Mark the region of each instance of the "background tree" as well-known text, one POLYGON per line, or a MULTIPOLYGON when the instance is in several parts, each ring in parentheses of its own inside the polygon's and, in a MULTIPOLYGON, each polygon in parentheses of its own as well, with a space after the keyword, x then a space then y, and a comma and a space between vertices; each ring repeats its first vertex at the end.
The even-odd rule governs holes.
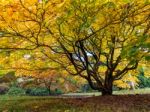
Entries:
MULTIPOLYGON (((85 0, 53 0, 53 2, 48 0, 46 1, 42 0, 38 1, 28 1, 24 2, 21 0, 15 2, 11 1, 8 3, 1 3, 1 7, 2 11, 0 15, 0 26, 1 36, 0 47, 2 51, 4 50, 10 53, 10 57, 12 54, 12 52, 30 52, 32 51, 35 55, 38 51, 38 56, 42 57, 43 56, 48 57, 45 59, 51 63, 55 63, 57 67, 62 68, 69 72, 70 74, 79 76, 87 80, 91 87, 93 89, 101 91, 103 95, 112 95, 112 86, 114 81, 122 79, 122 77, 130 71, 135 70, 140 64, 145 63, 144 60, 149 60, 149 49, 150 41, 149 36, 150 32, 149 27, 150 29, 150 5, 149 1, 137 0, 139 1, 133 0, 128 1, 120 0, 117 1, 113 0, 109 1, 105 0, 101 1, 97 0, 83 1, 85 0), (8 18, 9 15, 12 18, 8 18)), ((50 64, 49 63, 48 67, 56 67, 50 64)))
POLYGON ((61 52, 65 53, 67 57, 73 66, 76 71, 75 73, 86 79, 89 83, 92 88, 101 91, 103 95, 108 95, 112 94, 112 86, 114 81, 122 78, 123 76, 131 71, 135 70, 145 57, 145 59, 149 57, 149 46, 150 38, 149 40, 150 29, 149 31, 150 21, 149 14, 150 5, 148 2, 144 2, 140 1, 124 3, 120 1, 116 2, 114 1, 110 2, 94 1, 72 1, 71 5, 68 10, 63 16, 58 19, 59 38, 58 42, 59 46, 61 52))

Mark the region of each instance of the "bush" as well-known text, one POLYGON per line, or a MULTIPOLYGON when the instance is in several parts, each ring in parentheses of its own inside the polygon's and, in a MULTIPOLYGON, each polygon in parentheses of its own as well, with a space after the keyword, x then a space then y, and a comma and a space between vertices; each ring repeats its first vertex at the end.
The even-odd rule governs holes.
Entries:
POLYGON ((51 91, 50 94, 53 95, 59 95, 63 93, 61 89, 57 89, 56 87, 55 91, 51 91))
POLYGON ((115 85, 114 85, 112 89, 114 90, 112 91, 118 91, 122 89, 120 88, 115 85))
POLYGON ((25 95, 25 90, 21 88, 17 87, 11 87, 7 93, 7 95, 17 95, 18 96, 25 95))
POLYGON ((39 87, 37 88, 28 88, 26 91, 27 96, 28 95, 35 96, 45 96, 49 95, 49 90, 46 88, 39 87))
POLYGON ((8 92, 9 88, 9 87, 2 85, 0 85, 0 95, 5 94, 8 92))
POLYGON ((139 88, 145 88, 150 87, 150 77, 145 77, 144 70, 142 67, 141 69, 139 69, 140 74, 138 75, 139 83, 139 88))
POLYGON ((139 81, 139 88, 145 88, 150 87, 150 78, 145 77, 144 74, 140 74, 138 77, 139 81))
POLYGON ((46 88, 42 87, 38 87, 34 88, 30 88, 26 89, 26 93, 27 95, 36 96, 42 96, 55 95, 59 95, 63 93, 60 89, 55 89, 54 91, 50 91, 46 88))

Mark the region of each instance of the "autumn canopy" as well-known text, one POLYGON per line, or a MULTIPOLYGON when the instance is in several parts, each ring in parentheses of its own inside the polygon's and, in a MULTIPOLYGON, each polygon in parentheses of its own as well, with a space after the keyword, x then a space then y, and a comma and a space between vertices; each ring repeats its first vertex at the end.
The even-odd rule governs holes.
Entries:
POLYGON ((0 61, 3 65, 2 68, 13 69, 19 70, 20 74, 22 70, 45 70, 49 69, 58 71, 61 70, 65 73, 80 77, 85 79, 93 89, 101 91, 103 95, 112 95, 112 86, 125 77, 136 75, 139 67, 145 67, 146 75, 150 75, 149 71, 146 68, 148 68, 150 57, 150 0, 1 0, 0 5, 0 51, 1 49, 0 61))

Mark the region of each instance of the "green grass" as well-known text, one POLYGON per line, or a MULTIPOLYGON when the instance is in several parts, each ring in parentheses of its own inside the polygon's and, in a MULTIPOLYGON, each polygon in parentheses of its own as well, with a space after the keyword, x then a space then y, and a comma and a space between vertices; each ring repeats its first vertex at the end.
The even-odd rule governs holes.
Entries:
MULTIPOLYGON (((116 95, 120 95, 133 94, 150 94, 150 88, 145 88, 143 89, 128 90, 124 90, 118 91, 113 91, 113 94, 116 95)), ((93 92, 89 93, 71 93, 65 94, 63 95, 70 96, 99 96, 102 94, 99 92, 93 92)))
POLYGON ((150 88, 145 88, 143 89, 128 90, 124 90, 118 91, 114 91, 114 94, 118 94, 116 95, 123 94, 150 94, 150 88))
POLYGON ((67 97, 58 97, 46 96, 42 97, 36 96, 5 96, 7 95, 0 96, 0 112, 149 112, 150 108, 150 95, 145 95, 149 93, 150 93, 150 89, 140 89, 142 90, 128 91, 130 90, 118 91, 113 92, 117 95, 104 97, 100 96, 96 97, 89 97, 85 98, 85 97, 76 98, 76 95, 80 95, 87 96, 87 95, 91 96, 96 95, 94 96, 101 95, 98 93, 71 93, 67 95, 74 95, 74 97, 73 98, 67 97), (134 94, 132 93, 139 94, 146 94, 144 95, 124 95, 127 94, 134 94), (120 95, 117 94, 122 94, 120 95))
POLYGON ((71 110, 77 109, 76 108, 70 105, 66 104, 65 103, 64 99, 55 98, 49 97, 42 97, 26 96, 22 96, 18 97, 12 96, 1 96, 0 99, 0 112, 29 112, 35 112, 33 111, 38 112, 36 111, 41 112, 64 112, 68 110, 72 112, 71 110))

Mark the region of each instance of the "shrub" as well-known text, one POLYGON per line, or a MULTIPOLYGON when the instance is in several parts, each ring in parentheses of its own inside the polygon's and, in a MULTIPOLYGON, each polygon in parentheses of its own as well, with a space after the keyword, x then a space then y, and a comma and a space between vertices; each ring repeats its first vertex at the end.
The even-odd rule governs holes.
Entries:
POLYGON ((30 88, 26 89, 26 93, 27 95, 36 96, 42 96, 55 95, 59 95, 63 93, 60 89, 56 89, 52 91, 53 90, 49 91, 47 88, 41 87, 37 87, 35 88, 30 88))
POLYGON ((19 95, 17 96, 25 95, 25 90, 21 88, 17 87, 11 87, 7 93, 9 95, 19 95))
POLYGON ((145 88, 150 87, 150 78, 145 77, 144 74, 140 74, 138 77, 139 81, 139 88, 145 88))
POLYGON ((49 90, 46 88, 39 87, 35 88, 28 88, 26 91, 27 96, 28 95, 35 96, 45 96, 49 95, 49 90))
POLYGON ((57 87, 53 92, 52 90, 50 94, 53 95, 59 95, 63 93, 61 89, 57 89, 57 87))
POLYGON ((120 88, 115 85, 114 85, 112 89, 114 90, 112 91, 118 91, 122 89, 120 88))
POLYGON ((145 77, 144 70, 142 67, 141 69, 139 69, 140 74, 138 76, 139 82, 138 86, 139 84, 139 88, 145 88, 150 87, 150 77, 145 77))

